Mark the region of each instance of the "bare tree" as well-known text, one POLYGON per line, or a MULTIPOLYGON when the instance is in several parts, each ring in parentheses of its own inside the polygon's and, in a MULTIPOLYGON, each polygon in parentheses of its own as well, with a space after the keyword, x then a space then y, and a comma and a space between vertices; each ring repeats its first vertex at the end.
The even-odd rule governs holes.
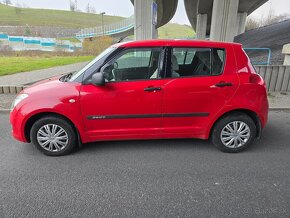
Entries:
POLYGON ((91 6, 90 9, 90 13, 96 14, 96 10, 94 6, 91 6))
POLYGON ((260 19, 248 18, 247 20, 246 27, 246 31, 269 25, 283 21, 290 18, 290 15, 288 14, 283 14, 277 15, 271 7, 268 15, 266 18, 262 17, 260 19))
POLYGON ((75 3, 70 0, 70 11, 76 11, 76 7, 75 3))
POLYGON ((92 13, 91 12, 90 4, 88 3, 86 8, 86 12, 88 13, 92 13))
POLYGON ((257 19, 249 18, 247 20, 246 27, 246 31, 253 29, 255 29, 259 27, 260 27, 260 23, 257 19))
POLYGON ((4 0, 4 4, 9 5, 11 5, 11 3, 12 5, 11 0, 4 0))
POLYGON ((78 2, 79 1, 75 0, 75 11, 79 10, 78 9, 78 2))

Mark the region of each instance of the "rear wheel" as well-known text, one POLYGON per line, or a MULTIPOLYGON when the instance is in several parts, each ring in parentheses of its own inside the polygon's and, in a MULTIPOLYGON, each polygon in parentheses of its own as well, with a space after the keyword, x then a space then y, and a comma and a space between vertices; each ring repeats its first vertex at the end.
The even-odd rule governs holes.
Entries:
POLYGON ((59 156, 69 154, 74 148, 77 143, 77 138, 74 130, 70 123, 63 119, 59 117, 53 116, 49 116, 40 119, 33 124, 31 131, 31 139, 34 145, 42 152, 47 155, 52 156, 59 156))
POLYGON ((215 126, 212 133, 212 141, 215 146, 219 149, 224 152, 232 153, 236 153, 244 150, 248 148, 253 142, 255 138, 257 129, 255 124, 251 117, 245 114, 241 113, 234 113, 227 116, 218 121, 215 126))

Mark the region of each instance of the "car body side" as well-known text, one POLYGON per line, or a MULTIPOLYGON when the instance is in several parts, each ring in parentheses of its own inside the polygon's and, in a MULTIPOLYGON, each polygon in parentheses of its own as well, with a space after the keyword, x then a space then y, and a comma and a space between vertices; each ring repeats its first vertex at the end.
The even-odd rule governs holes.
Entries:
MULTIPOLYGON (((75 128, 76 133, 78 134, 82 143, 86 143, 98 140, 146 139, 163 138, 192 138, 209 139, 212 128, 219 119, 227 114, 238 111, 245 113, 254 119, 258 130, 260 130, 266 125, 268 117, 268 103, 264 80, 259 75, 255 73, 249 59, 243 51, 241 45, 232 43, 216 43, 204 41, 158 41, 133 42, 117 45, 123 48, 146 47, 181 47, 222 48, 226 50, 226 58, 223 75, 226 77, 227 75, 236 74, 237 78, 237 83, 233 94, 227 100, 223 107, 209 116, 198 119, 198 132, 193 132, 185 134, 164 134, 161 130, 159 134, 149 136, 147 135, 136 135, 133 137, 129 135, 117 136, 104 136, 92 139, 86 130, 84 122, 85 117, 83 116, 81 104, 81 95, 87 94, 82 91, 82 86, 88 86, 77 82, 64 83, 56 79, 43 82, 26 89, 23 92, 30 95, 29 100, 25 99, 17 105, 11 113, 11 122, 13 125, 13 134, 16 139, 23 142, 30 142, 30 130, 34 122, 41 117, 49 114, 53 114, 61 117, 69 121, 75 128), (29 94, 33 92, 38 94, 29 94), (46 92, 50 89, 50 93, 46 92)), ((162 78, 169 81, 174 78, 162 78)), ((120 107, 125 107, 129 105, 117 105, 120 107)), ((179 81, 179 78, 174 79, 179 81)))

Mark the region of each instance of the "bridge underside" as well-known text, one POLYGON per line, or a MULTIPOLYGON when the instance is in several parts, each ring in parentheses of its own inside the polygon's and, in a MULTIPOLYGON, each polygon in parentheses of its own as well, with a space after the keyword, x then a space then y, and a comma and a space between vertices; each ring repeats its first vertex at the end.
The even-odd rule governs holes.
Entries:
MULTIPOLYGON (((246 17, 269 0, 184 0, 187 16, 193 28, 197 33, 197 38, 203 39, 210 34, 212 40, 225 41, 233 41, 233 37, 245 31, 246 17)), ((150 13, 150 5, 154 2, 156 2, 158 6, 158 15, 156 28, 158 28, 169 22, 173 17, 177 8, 178 0, 130 0, 134 5, 136 14, 136 6, 138 9, 138 4, 143 4, 141 10, 142 11, 146 11, 146 7, 144 7, 145 1, 148 5, 146 13, 150 13)), ((135 15, 135 22, 138 23, 138 18, 140 23, 151 22, 151 20, 144 20, 144 17, 135 15)))
MULTIPOLYGON (((209 35, 211 40, 220 41, 233 41, 234 37, 244 32, 247 16, 253 12, 269 0, 183 0, 185 5, 187 15, 194 30, 196 31, 198 39, 204 39, 209 35)), ((93 37, 103 35, 110 35, 115 37, 128 35, 134 33, 137 40, 157 38, 157 28, 158 28, 168 23, 173 17, 177 9, 178 0, 130 0, 134 6, 134 16, 115 24, 103 26, 105 27, 88 28, 81 30, 77 37, 82 38, 93 37), (152 7, 153 9, 154 1, 157 5, 157 20, 156 22, 152 7)))
MULTIPOLYGON (((211 26, 214 0, 184 0, 186 11, 188 18, 194 30, 196 30, 197 26, 197 21, 199 13, 200 14, 206 14, 207 16, 207 22, 206 35, 210 35, 211 26)), ((237 13, 247 13, 247 15, 249 15, 269 0, 239 0, 238 3, 237 13)), ((227 0, 230 1, 234 1, 232 0, 227 0)))
MULTIPOLYGON (((166 24, 172 19, 176 12, 178 3, 178 0, 155 0, 158 6, 157 26, 157 28, 158 28, 166 24)), ((132 3, 134 6, 134 0, 130 0, 132 3)), ((142 0, 140 1, 145 1, 143 0, 142 0)), ((153 0, 152 1, 153 3, 153 0)))

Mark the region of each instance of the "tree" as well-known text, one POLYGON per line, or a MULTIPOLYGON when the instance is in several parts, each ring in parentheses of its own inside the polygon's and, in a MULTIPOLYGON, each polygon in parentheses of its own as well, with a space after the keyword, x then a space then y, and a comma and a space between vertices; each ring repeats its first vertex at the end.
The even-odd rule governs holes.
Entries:
POLYGON ((86 12, 89 13, 90 13, 91 10, 90 5, 88 2, 86 9, 86 12))
POLYGON ((95 14, 96 12, 96 11, 95 7, 91 6, 88 2, 86 9, 87 14, 88 13, 92 13, 95 14))
POLYGON ((270 9, 268 16, 266 18, 262 17, 260 19, 248 18, 247 20, 246 27, 246 31, 269 25, 283 21, 287 19, 289 19, 290 15, 288 14, 284 14, 276 15, 274 11, 275 10, 270 9))
POLYGON ((4 0, 4 4, 9 5, 11 5, 11 3, 12 5, 11 0, 4 0))
POLYGON ((90 13, 96 14, 96 10, 95 7, 91 6, 90 9, 90 13))
POLYGON ((76 11, 76 7, 75 3, 70 0, 70 11, 76 11))

